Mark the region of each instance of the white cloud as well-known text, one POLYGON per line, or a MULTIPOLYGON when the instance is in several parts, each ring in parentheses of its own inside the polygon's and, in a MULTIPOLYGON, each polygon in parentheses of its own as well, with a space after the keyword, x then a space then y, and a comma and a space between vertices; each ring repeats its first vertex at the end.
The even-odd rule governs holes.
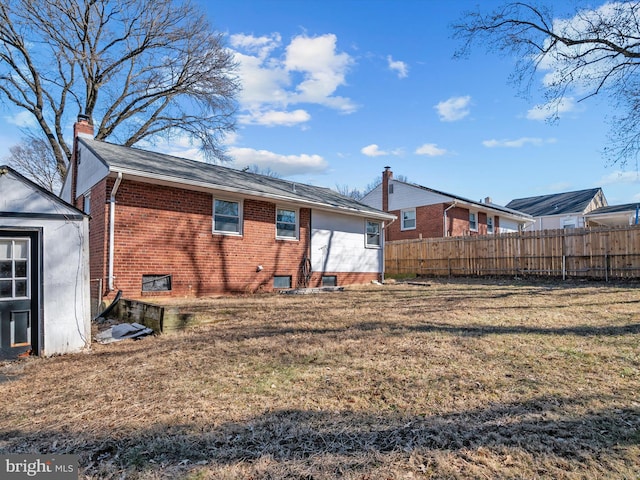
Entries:
POLYGON ((285 155, 279 154, 265 150, 257 150, 249 148, 229 148, 228 153, 233 159, 233 167, 240 169, 249 166, 256 165, 262 170, 270 170, 284 176, 326 172, 329 163, 322 156, 318 155, 301 154, 297 155, 285 155))
POLYGON ((286 111, 278 111, 272 110, 260 112, 256 112, 255 114, 242 114, 238 115, 238 121, 240 124, 251 125, 274 126, 293 126, 305 123, 311 119, 311 115, 307 111, 300 109, 288 112, 286 111))
POLYGON ((490 148, 502 147, 509 148, 520 148, 526 145, 541 146, 545 144, 555 143, 556 139, 553 138, 545 139, 533 137, 523 137, 511 140, 507 139, 497 140, 496 139, 486 140, 482 142, 483 146, 490 148))
POLYGON ((408 75, 408 66, 405 62, 399 61, 394 61, 390 54, 387 59, 389 70, 396 71, 399 78, 406 78, 408 75))
POLYGON ((396 156, 402 155, 403 151, 401 148, 396 149, 389 151, 381 150, 377 144, 373 144, 366 146, 361 149, 361 153, 365 155, 370 157, 387 156, 391 155, 396 156))
POLYGON ((543 121, 551 117, 558 116, 558 117, 563 116, 567 113, 576 111, 577 107, 577 103, 573 97, 564 97, 556 101, 550 102, 546 104, 540 104, 535 106, 527 112, 526 119, 543 121))
POLYGON ((630 183, 640 183, 640 172, 634 171, 615 171, 603 177, 599 180, 598 185, 608 185, 630 183))
POLYGON ((351 99, 335 94, 340 87, 346 85, 346 76, 354 61, 348 54, 337 51, 337 37, 332 34, 310 37, 303 35, 295 36, 288 45, 283 45, 279 33, 268 36, 256 37, 249 35, 232 35, 230 43, 239 65, 238 73, 242 84, 242 90, 239 96, 243 124, 261 124, 266 120, 269 125, 280 125, 291 126, 306 122, 309 118, 303 119, 301 108, 289 113, 290 106, 301 104, 320 105, 345 113, 353 113, 358 107, 351 99), (281 112, 277 116, 273 112, 281 112))
POLYGON ((419 155, 424 155, 432 157, 437 156, 445 155, 448 150, 437 147, 437 145, 432 143, 428 144, 424 144, 420 147, 416 149, 415 153, 419 155))
POLYGON ((440 116, 440 120, 450 122, 460 120, 468 116, 470 112, 469 108, 471 101, 471 96, 461 96, 457 97, 452 97, 445 101, 440 102, 434 106, 440 116))
POLYGON ((25 110, 23 110, 12 116, 5 116, 4 119, 7 123, 17 126, 21 128, 29 128, 37 126, 37 123, 32 114, 25 110))

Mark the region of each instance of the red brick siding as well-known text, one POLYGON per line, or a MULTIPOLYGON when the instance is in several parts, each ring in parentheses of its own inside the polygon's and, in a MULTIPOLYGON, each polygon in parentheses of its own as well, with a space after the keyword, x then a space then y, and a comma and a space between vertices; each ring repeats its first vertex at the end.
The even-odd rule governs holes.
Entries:
MULTIPOLYGON (((291 275, 293 287, 298 285, 301 264, 309 249, 310 209, 299 209, 299 240, 276 240, 275 235, 276 204, 267 201, 243 200, 243 236, 212 234, 213 198, 210 194, 135 182, 125 179, 121 184, 116 196, 115 249, 114 273, 116 290, 122 290, 125 297, 134 298, 163 295, 182 296, 199 296, 224 293, 242 293, 273 290, 273 275, 291 275), (142 275, 172 275, 172 292, 142 292, 142 275), (258 264, 264 268, 257 272, 258 264)), ((92 278, 102 278, 105 292, 110 299, 115 292, 108 292, 108 234, 109 206, 107 202, 113 183, 112 179, 99 183, 92 191, 90 231, 91 271, 92 278)), ((339 285, 379 280, 379 274, 356 274, 337 273, 339 285)), ((320 286, 322 273, 314 272, 310 286, 320 286)))
POLYGON ((421 206, 416 208, 416 229, 412 230, 402 230, 402 215, 400 210, 389 212, 399 217, 386 230, 385 234, 388 241, 414 239, 420 238, 420 234, 424 238, 443 237, 443 224, 444 204, 434 204, 436 205, 421 206))

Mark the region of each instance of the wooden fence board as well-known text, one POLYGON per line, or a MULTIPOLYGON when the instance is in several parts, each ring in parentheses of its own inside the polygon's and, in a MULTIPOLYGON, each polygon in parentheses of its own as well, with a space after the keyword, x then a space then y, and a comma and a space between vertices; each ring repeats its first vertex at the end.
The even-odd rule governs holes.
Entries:
POLYGON ((547 230, 495 235, 437 238, 385 242, 385 272, 390 275, 466 276, 471 275, 526 275, 564 277, 615 278, 640 278, 640 226, 635 225, 630 227, 547 230))

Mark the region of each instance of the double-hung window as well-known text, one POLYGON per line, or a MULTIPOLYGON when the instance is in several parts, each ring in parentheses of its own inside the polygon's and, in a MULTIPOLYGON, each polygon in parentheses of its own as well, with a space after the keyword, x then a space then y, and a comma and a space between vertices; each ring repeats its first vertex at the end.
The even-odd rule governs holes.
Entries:
POLYGON ((381 245, 381 223, 376 221, 366 220, 366 247, 371 248, 379 248, 381 245))
POLYGON ((474 212, 470 212, 469 215, 469 227, 470 231, 477 231, 478 229, 477 218, 477 214, 474 212))
POLYGON ((234 201, 218 199, 214 199, 213 229, 214 233, 240 235, 242 232, 242 204, 238 201, 234 201))
POLYGON ((416 228, 416 212, 415 208, 411 209, 401 210, 401 217, 402 221, 401 226, 401 230, 412 230, 416 228))
POLYGON ((285 208, 277 208, 276 213, 276 238, 283 239, 294 240, 298 238, 298 211, 293 209, 285 208))
POLYGON ((487 233, 489 234, 493 234, 494 232, 494 217, 490 216, 487 216, 487 233))

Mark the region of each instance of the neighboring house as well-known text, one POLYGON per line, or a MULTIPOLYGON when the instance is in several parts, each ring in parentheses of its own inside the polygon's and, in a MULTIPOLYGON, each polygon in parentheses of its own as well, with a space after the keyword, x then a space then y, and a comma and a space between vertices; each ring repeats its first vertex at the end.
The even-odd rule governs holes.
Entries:
POLYGON ((91 321, 89 286, 88 235, 88 216, 7 166, 0 166, 0 360, 14 358, 25 354, 50 355, 79 351, 90 345, 91 321))
POLYGON ((591 211, 585 215, 587 226, 605 226, 612 227, 634 225, 640 224, 640 203, 632 203, 630 204, 616 205, 601 207, 591 211))
POLYGON ((507 207, 529 214, 535 218, 535 222, 526 230, 538 230, 572 228, 579 228, 587 226, 586 215, 597 209, 608 205, 607 201, 601 188, 592 188, 583 190, 525 198, 515 199, 508 203, 507 207))
POLYGON ((360 202, 374 208, 378 208, 397 216, 398 220, 387 227, 385 237, 387 241, 423 238, 430 238, 451 236, 478 235, 517 232, 533 221, 532 217, 524 213, 494 204, 487 198, 481 203, 430 188, 394 179, 390 167, 385 167, 382 176, 382 183, 365 195, 360 202))
POLYGON ((113 298, 115 290, 122 290, 124 297, 136 298, 158 295, 181 296, 200 296, 225 293, 244 293, 302 286, 312 287, 354 284, 382 280, 383 262, 384 223, 394 220, 393 216, 343 196, 329 189, 307 185, 219 166, 93 140, 93 126, 82 115, 75 127, 75 153, 61 195, 89 213, 91 278, 95 280, 93 296, 113 298))

